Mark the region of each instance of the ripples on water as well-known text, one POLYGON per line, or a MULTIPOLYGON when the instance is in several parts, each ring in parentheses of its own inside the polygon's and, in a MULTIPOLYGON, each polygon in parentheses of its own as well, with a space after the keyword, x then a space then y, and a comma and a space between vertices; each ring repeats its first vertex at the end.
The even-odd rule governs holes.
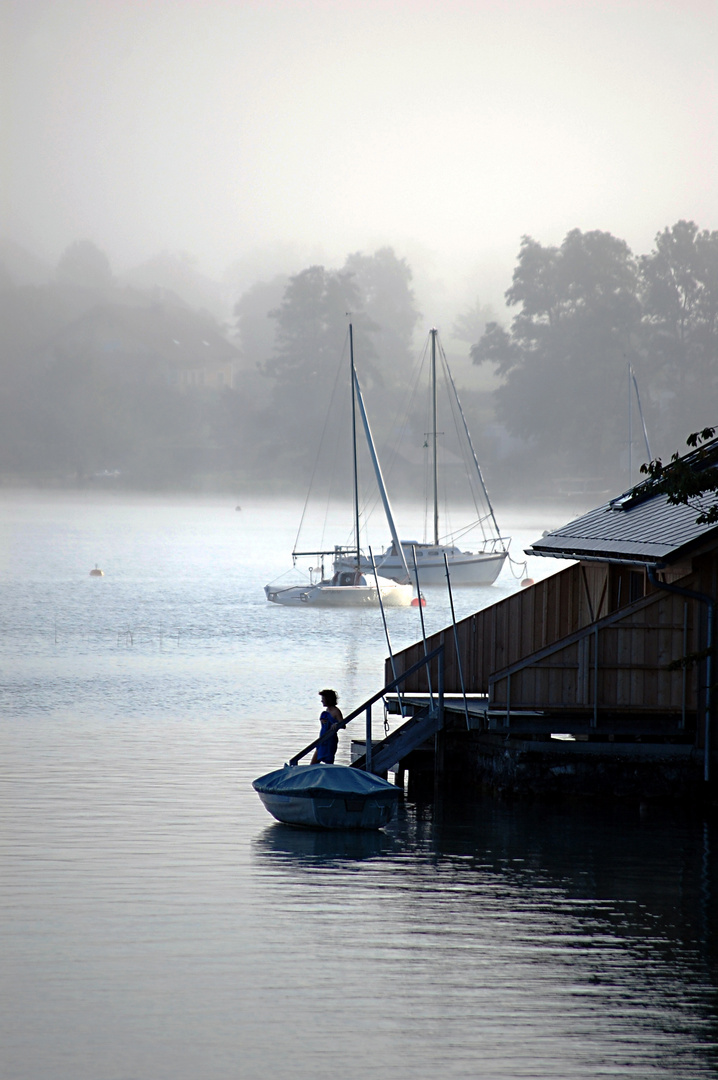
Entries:
MULTIPOLYGON (((376 689, 385 650, 375 616, 281 611, 263 602, 267 558, 281 566, 293 539, 293 515, 234 516, 215 503, 97 506, 61 500, 8 502, 3 547, 0 896, 2 911, 0 1074, 4 1080, 246 1080, 273 1075, 288 1080, 332 1080, 336 1077, 418 1078, 695 1078, 716 1076, 716 827, 659 809, 526 806, 487 799, 435 807, 406 804, 386 832, 369 835, 305 833, 272 822, 249 785, 253 777, 280 763, 315 734, 318 686, 336 682, 349 708, 376 689), (106 569, 105 579, 88 579, 95 561, 106 569)), ((394 612, 391 619, 398 646, 418 636, 414 613, 394 612)), ((528 541, 543 531, 527 523, 528 541)))

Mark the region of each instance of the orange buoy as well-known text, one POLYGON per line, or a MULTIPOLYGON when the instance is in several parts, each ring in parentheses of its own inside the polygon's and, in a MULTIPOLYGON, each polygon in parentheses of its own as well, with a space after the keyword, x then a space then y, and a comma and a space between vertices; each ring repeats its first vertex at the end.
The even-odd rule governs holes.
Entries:
POLYGON ((422 596, 418 598, 417 597, 413 598, 411 602, 411 606, 416 607, 420 606, 425 607, 426 605, 426 599, 422 596))
POLYGON ((529 587, 535 584, 534 579, 530 578, 526 578, 522 580, 521 585, 523 587, 529 587))

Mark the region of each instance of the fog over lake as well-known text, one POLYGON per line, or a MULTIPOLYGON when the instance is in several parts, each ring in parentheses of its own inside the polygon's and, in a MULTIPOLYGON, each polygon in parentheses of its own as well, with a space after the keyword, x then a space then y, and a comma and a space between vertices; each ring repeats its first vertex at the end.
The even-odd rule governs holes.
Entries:
POLYGON ((493 490, 515 500, 539 487, 543 496, 579 482, 591 490, 630 486, 645 461, 681 450, 689 434, 713 423, 718 349, 718 234, 715 202, 718 104, 713 73, 718 12, 707 0, 587 4, 577 0, 512 3, 296 3, 291 0, 236 4, 221 0, 100 4, 87 0, 4 4, 5 80, 10 106, 0 245, 0 475, 31 485, 121 474, 122 486, 137 490, 230 490, 233 484, 284 495, 306 480, 350 317, 356 326, 359 368, 382 452, 410 394, 414 369, 430 328, 438 326, 493 490))

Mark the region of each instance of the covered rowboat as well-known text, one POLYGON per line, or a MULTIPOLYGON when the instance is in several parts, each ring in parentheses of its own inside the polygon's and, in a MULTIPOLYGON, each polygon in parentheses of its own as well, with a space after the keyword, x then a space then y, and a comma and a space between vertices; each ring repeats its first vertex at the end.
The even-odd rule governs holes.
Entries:
POLYGON ((287 824, 326 829, 379 829, 391 819, 401 793, 396 786, 371 773, 347 766, 331 764, 316 764, 307 766, 285 766, 256 779, 253 784, 267 810, 278 820, 287 824))

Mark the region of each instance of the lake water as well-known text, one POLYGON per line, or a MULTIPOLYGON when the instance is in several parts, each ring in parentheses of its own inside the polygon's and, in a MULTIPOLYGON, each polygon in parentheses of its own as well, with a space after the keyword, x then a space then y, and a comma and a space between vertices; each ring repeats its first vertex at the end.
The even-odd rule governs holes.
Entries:
MULTIPOLYGON (((274 823, 251 788, 252 778, 280 765, 316 735, 320 687, 336 686, 346 712, 380 689, 387 648, 380 613, 283 609, 265 602, 262 586, 286 568, 301 509, 214 499, 121 499, 4 492, 0 498, 0 695, 0 937, 0 1077, 4 1080, 288 1080, 469 1078, 559 1080, 596 1077, 689 1080, 718 1075, 718 840, 715 823, 652 807, 550 806, 453 797, 440 806, 406 804, 384 833, 356 835, 306 833, 274 823), (106 576, 89 577, 96 563, 106 576)), ((501 514, 516 559, 527 543, 573 516, 574 507, 501 514)), ((494 588, 454 593, 458 617, 521 587, 507 567, 494 588)), ((419 611, 387 611, 391 644, 398 649, 421 636, 419 611)), ((449 603, 442 590, 431 590, 424 613, 428 633, 449 623, 449 603)), ((555 564, 535 558, 525 571, 534 579, 554 571, 555 564)), ((338 760, 350 760, 346 734, 338 760)))

